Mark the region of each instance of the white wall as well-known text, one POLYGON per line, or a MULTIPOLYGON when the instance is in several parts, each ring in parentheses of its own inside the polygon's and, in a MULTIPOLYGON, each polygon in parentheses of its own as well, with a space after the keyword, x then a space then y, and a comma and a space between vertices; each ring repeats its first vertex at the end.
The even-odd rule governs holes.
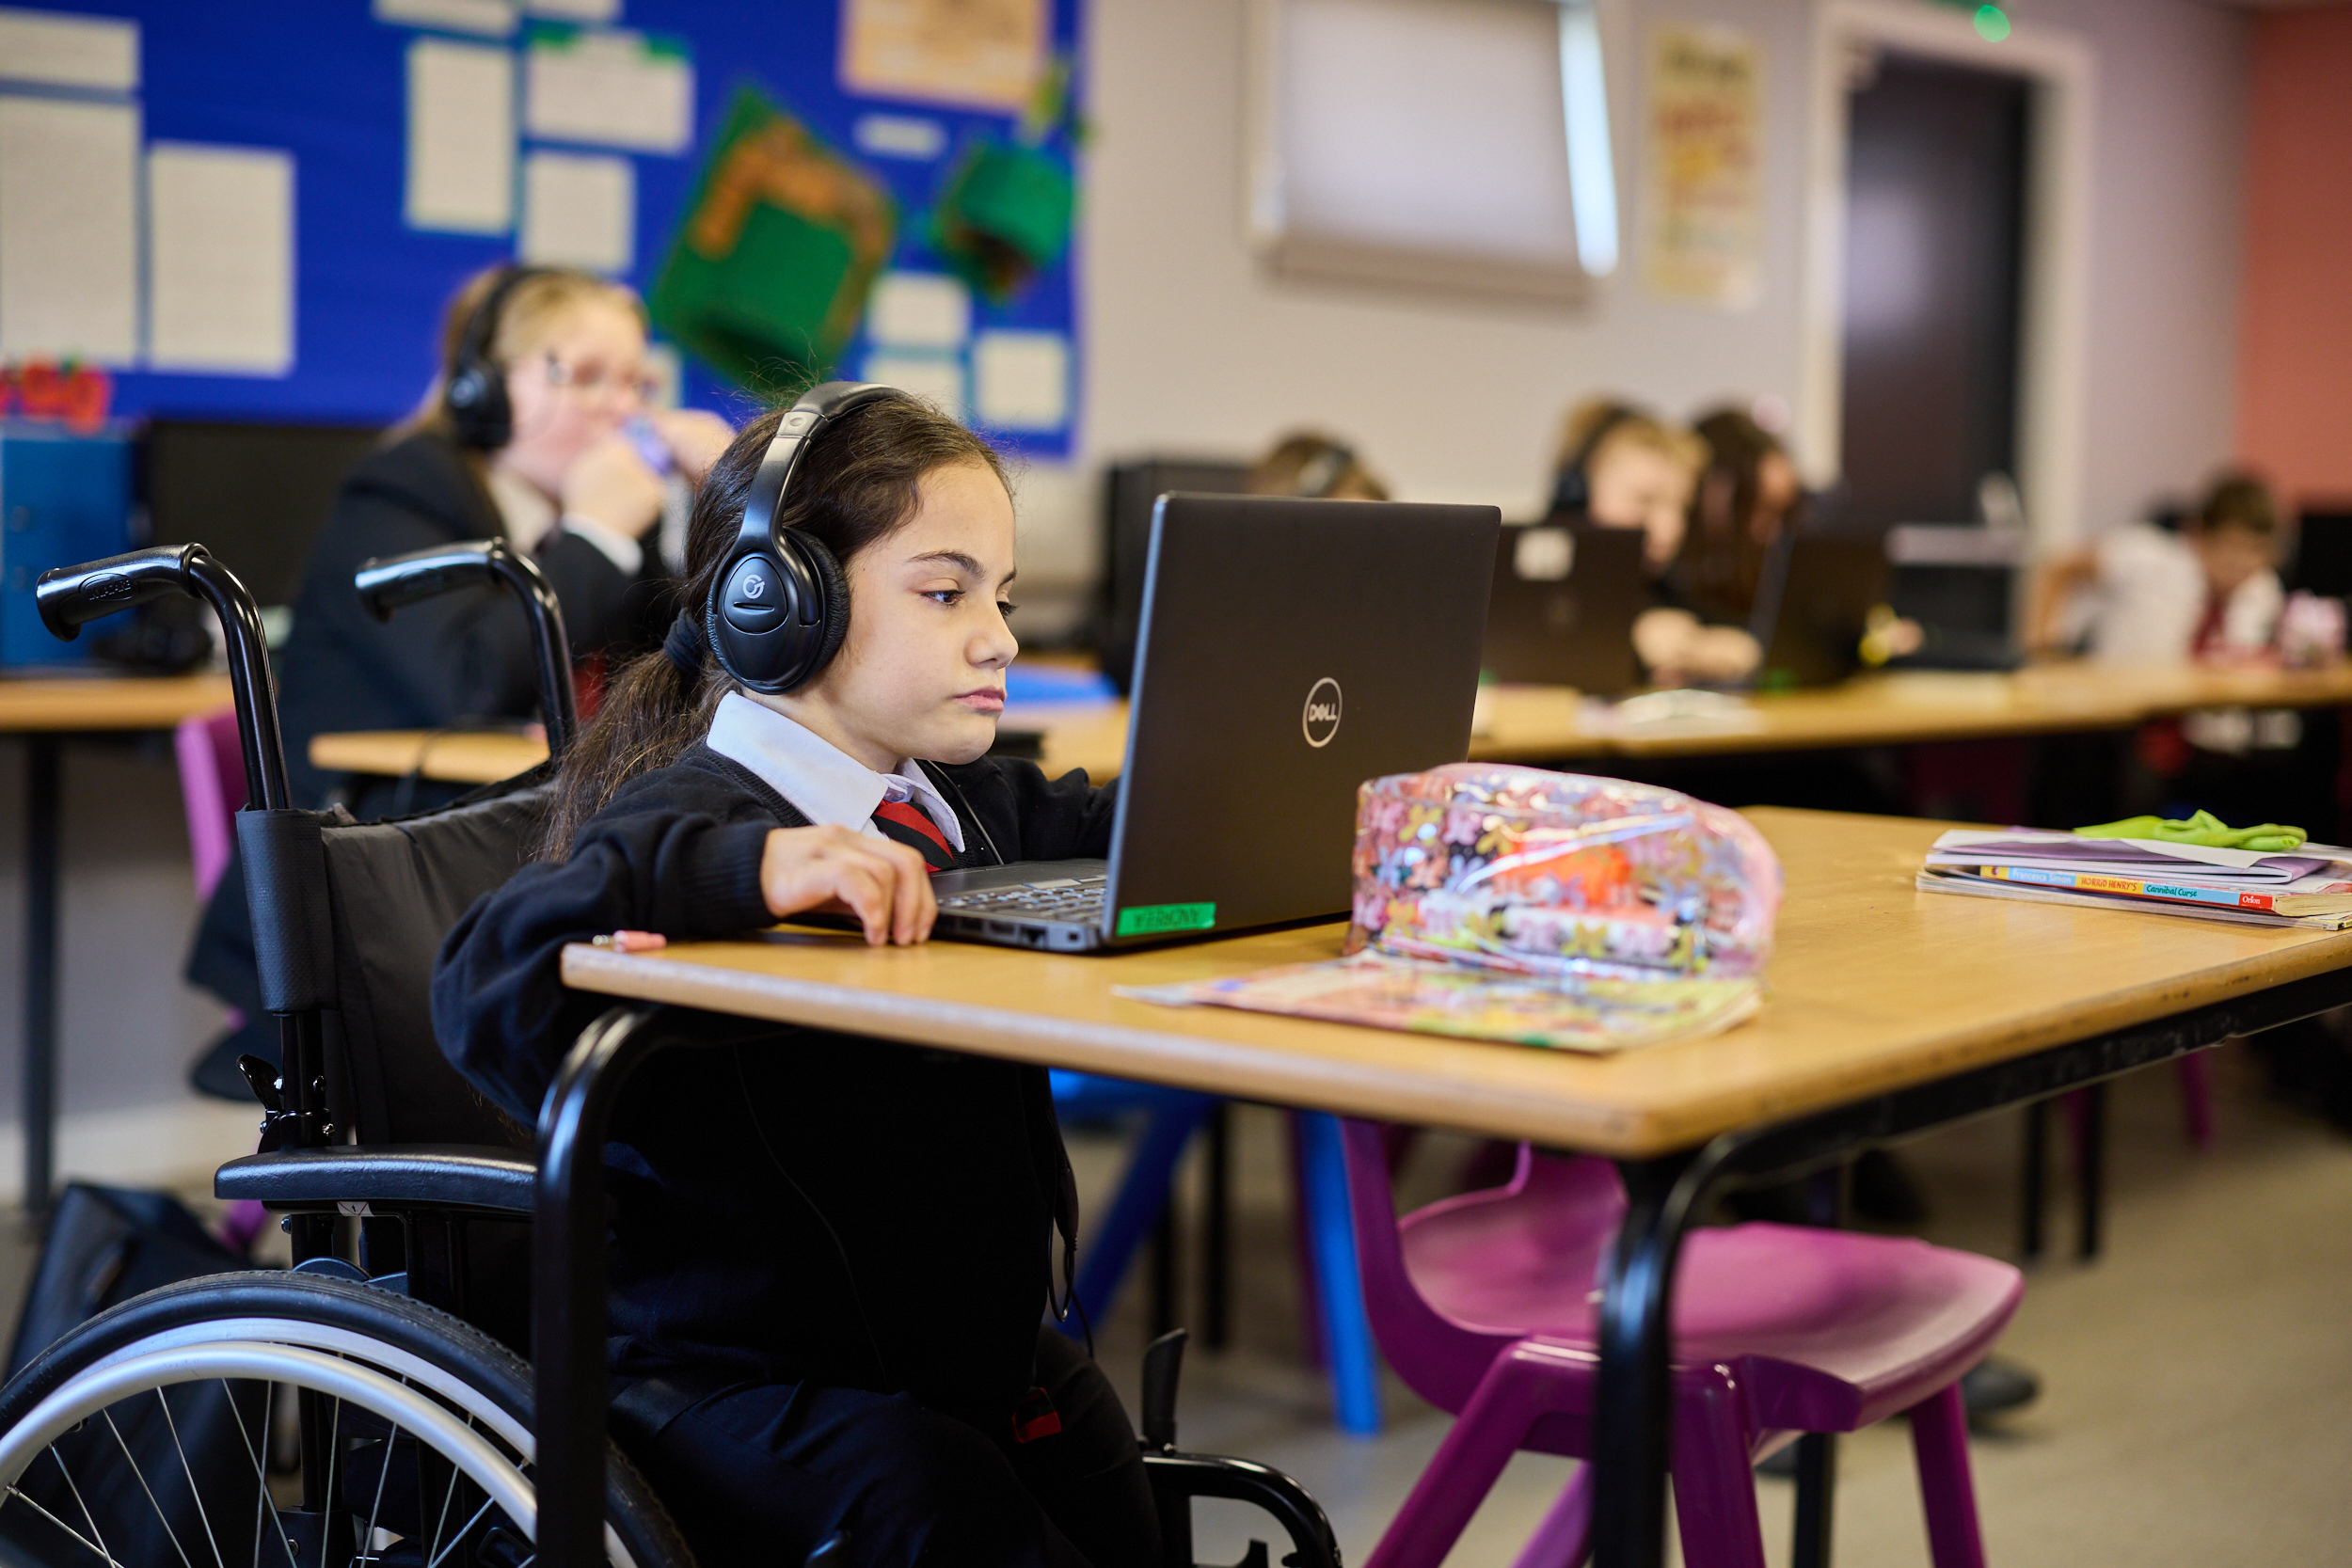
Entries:
MULTIPOLYGON (((1810 8, 1804 0, 1622 0, 1608 19, 1620 186, 1627 198, 1628 264, 1581 310, 1511 308, 1279 280, 1263 272, 1241 240, 1244 0, 1093 0, 1089 54, 1094 137, 1086 172, 1080 283, 1088 341, 1082 439, 1086 466, 1148 451, 1248 453, 1295 422, 1343 432, 1406 499, 1485 499, 1522 512, 1538 501, 1563 409, 1592 391, 1619 391, 1683 415, 1727 394, 1796 400, 1802 186, 1810 8), (1748 30, 1766 52, 1765 284, 1757 304, 1734 313, 1647 298, 1638 280, 1641 83, 1650 24, 1661 20, 1721 23, 1748 30)), ((2015 8, 2027 25, 2068 28, 2091 42, 2099 70, 2083 523, 2095 527, 2133 515, 2153 492, 2187 485, 2228 453, 2236 309, 2247 20, 2203 0, 2027 0, 2015 8)), ((1092 483, 1040 471, 1025 502, 1037 576, 1065 578, 1091 569, 1092 483)))

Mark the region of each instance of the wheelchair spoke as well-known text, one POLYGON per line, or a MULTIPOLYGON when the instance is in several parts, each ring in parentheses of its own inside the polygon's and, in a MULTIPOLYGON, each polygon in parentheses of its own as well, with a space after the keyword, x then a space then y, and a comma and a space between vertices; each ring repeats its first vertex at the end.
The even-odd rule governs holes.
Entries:
POLYGON ((97 1549, 110 1565, 116 1560, 104 1543, 87 1505, 57 1449, 53 1445, 47 1451, 56 1463, 86 1520, 88 1524, 91 1535, 98 1543, 97 1549))
POLYGON ((151 1505, 184 1568, 194 1567, 180 1542, 177 1531, 156 1499, 136 1459, 132 1453, 109 1410, 101 1412, 126 1462, 151 1505))
POLYGON ((218 1540, 210 1523, 200 1492, 196 1481, 163 1389, 159 1387, 153 1391, 161 1408, 191 1495, 215 1560, 216 1568, 225 1568, 218 1540))
POLYGON ((229 1403, 230 1414, 256 1472, 258 1490, 255 1533, 254 1566, 259 1568, 262 1552, 261 1522, 265 1511, 290 1568, 300 1568, 294 1560, 294 1549, 269 1492, 266 1467, 254 1449, 252 1437, 236 1404, 229 1379, 216 1379, 229 1403))
MULTIPOLYGON (((426 1551, 427 1560, 437 1562, 440 1541, 460 1472, 453 1465, 448 1481, 445 1486, 444 1497, 436 1519, 433 1535, 426 1551)), ((469 1431, 474 1429, 474 1418, 469 1412, 466 1418, 466 1425, 469 1431)))
POLYGON ((485 1497, 485 1501, 459 1530, 440 1551, 429 1560, 425 1568, 438 1568, 442 1559, 467 1538, 474 1528, 495 1504, 495 1498, 485 1497))
POLYGON ((366 1528, 358 1540, 363 1556, 372 1552, 386 1483, 392 1466, 392 1452, 400 1433, 400 1427, 394 1422, 385 1441, 378 1468, 378 1480, 366 1528))
POLYGON ((101 1545, 93 1543, 29 1496, 12 1485, 8 1488, 7 1496, 20 1500, 89 1551, 99 1556, 112 1568, 124 1568, 101 1545))

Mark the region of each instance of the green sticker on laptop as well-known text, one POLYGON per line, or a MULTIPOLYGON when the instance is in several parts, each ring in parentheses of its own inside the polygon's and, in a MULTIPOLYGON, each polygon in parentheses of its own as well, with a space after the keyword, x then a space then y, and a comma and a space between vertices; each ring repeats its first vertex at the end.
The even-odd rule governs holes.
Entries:
POLYGON ((1210 929, 1216 924, 1216 905, 1212 903, 1190 903, 1121 908, 1117 915, 1116 933, 1120 937, 1210 929))

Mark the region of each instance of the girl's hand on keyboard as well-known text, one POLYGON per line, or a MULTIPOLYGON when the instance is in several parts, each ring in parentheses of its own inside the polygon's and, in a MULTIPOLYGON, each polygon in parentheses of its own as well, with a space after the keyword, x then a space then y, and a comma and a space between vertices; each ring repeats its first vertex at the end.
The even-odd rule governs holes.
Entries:
POLYGON ((839 826, 772 830, 767 837, 760 872, 762 892, 771 912, 779 919, 822 907, 841 908, 859 918, 869 944, 921 942, 929 938, 938 911, 923 856, 907 846, 839 826))

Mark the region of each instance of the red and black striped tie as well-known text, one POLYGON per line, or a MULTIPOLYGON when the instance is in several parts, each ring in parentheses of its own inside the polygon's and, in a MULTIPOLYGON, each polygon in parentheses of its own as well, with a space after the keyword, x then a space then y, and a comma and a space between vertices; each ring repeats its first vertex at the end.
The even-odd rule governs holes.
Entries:
POLYGON ((877 829, 886 837, 917 849, 933 874, 952 865, 955 854, 939 828, 924 811, 911 801, 883 800, 872 815, 877 829))

